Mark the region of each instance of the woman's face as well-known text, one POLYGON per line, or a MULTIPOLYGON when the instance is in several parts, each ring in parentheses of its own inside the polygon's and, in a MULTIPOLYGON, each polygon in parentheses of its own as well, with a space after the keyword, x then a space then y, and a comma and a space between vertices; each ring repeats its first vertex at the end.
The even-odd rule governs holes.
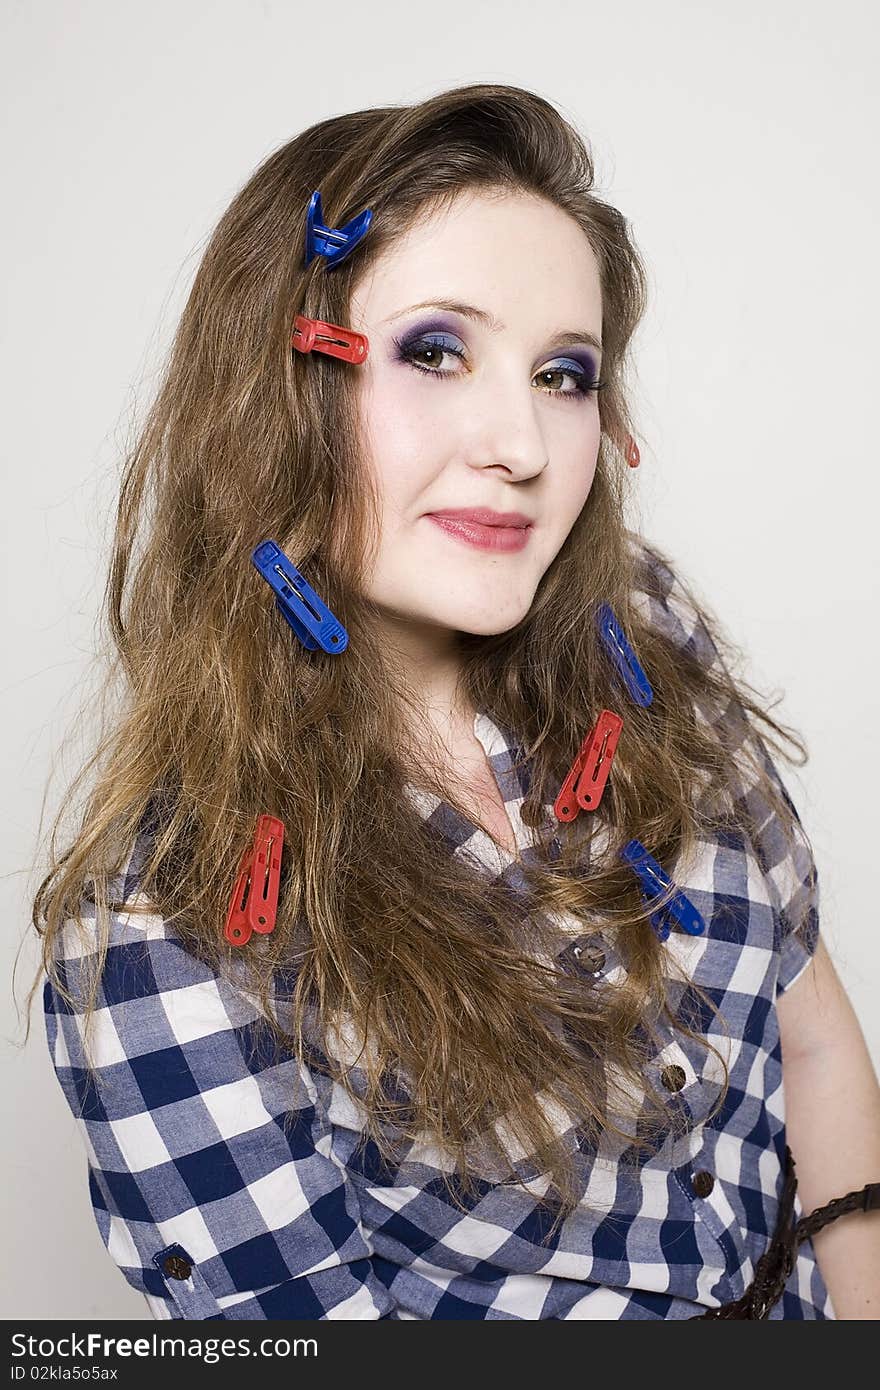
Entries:
POLYGON ((404 237, 355 285, 349 325, 369 337, 369 357, 356 369, 362 425, 382 504, 381 538, 365 593, 396 620, 485 635, 506 632, 528 613, 540 579, 562 545, 590 493, 599 450, 600 418, 595 382, 600 379, 602 304, 597 262, 579 226, 555 206, 529 195, 467 193, 404 237), (455 533, 431 518, 434 512, 472 508, 521 513, 529 529, 496 531, 492 549, 465 539, 482 534, 472 527, 455 533))

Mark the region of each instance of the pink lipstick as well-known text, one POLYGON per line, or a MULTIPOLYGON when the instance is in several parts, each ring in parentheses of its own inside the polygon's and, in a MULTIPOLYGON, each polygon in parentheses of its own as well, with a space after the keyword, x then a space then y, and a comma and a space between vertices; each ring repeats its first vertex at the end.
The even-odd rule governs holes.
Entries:
POLYGON ((497 512, 487 508, 459 508, 426 514, 429 518, 454 538, 482 549, 499 552, 520 551, 526 544, 532 528, 531 520, 519 512, 497 512))

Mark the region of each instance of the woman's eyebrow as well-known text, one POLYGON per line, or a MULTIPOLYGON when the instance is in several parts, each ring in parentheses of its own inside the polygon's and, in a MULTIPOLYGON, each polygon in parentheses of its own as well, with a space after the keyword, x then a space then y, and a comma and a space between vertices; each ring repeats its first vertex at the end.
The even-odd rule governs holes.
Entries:
MULTIPOLYGON (((382 322, 389 323, 407 313, 420 309, 437 309, 455 312, 482 324, 494 333, 502 331, 505 326, 490 313, 474 306, 451 299, 438 299, 419 302, 397 311, 382 322)), ((602 349, 601 340, 590 330, 568 330, 552 335, 552 340, 562 346, 572 346, 580 342, 587 342, 601 353, 602 349)))

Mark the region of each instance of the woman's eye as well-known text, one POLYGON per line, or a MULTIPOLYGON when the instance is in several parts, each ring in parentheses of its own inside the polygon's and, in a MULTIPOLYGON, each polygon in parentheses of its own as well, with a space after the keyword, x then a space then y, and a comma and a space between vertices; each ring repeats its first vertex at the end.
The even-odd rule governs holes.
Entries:
POLYGON ((460 347, 455 345, 455 341, 444 338, 422 338, 397 344, 400 359, 407 362, 415 368, 433 375, 451 375, 450 371, 439 371, 438 367, 444 356, 449 355, 463 359, 464 353, 460 347))
POLYGON ((556 395, 563 395, 579 397, 589 396, 602 388, 602 383, 588 373, 578 364, 573 363, 569 366, 552 366, 544 369, 538 374, 539 378, 543 378, 546 384, 548 378, 570 377, 574 382, 573 389, 562 390, 558 388, 550 388, 550 393, 556 395))
MULTIPOLYGON (((465 355, 460 346, 446 338, 421 338, 408 342, 396 343, 399 360, 406 362, 416 370, 438 377, 452 377, 458 374, 455 370, 442 369, 440 364, 446 355, 463 359, 465 355)), ((593 394, 602 388, 602 383, 594 379, 579 364, 573 362, 569 364, 547 367, 537 374, 536 380, 542 381, 547 394, 580 398, 593 394), (564 389, 550 383, 561 378, 570 378, 574 385, 564 389)))

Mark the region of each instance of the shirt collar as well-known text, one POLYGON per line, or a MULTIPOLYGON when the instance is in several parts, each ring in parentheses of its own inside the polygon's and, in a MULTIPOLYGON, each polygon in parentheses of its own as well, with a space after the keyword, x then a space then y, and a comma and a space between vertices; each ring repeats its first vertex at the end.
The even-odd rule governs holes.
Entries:
POLYGON ((517 845, 516 855, 496 844, 491 837, 431 792, 407 783, 406 794, 425 822, 441 836, 451 853, 477 858, 494 877, 516 877, 520 859, 527 864, 535 852, 537 844, 548 829, 555 832, 557 824, 552 801, 542 806, 543 825, 532 827, 522 821, 521 808, 530 784, 530 761, 515 769, 513 765, 523 751, 515 735, 495 722, 485 710, 478 710, 474 718, 473 731, 484 750, 510 819, 517 845))

